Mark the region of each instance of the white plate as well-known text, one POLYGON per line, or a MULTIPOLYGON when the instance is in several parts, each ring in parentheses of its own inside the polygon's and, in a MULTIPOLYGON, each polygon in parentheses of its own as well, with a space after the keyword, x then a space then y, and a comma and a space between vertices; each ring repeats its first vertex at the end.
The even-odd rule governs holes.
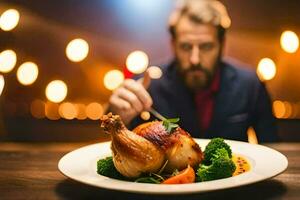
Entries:
MULTIPOLYGON (((222 189, 237 187, 261 181, 275 176, 283 172, 287 168, 288 164, 287 158, 282 154, 270 148, 260 145, 255 145, 243 142, 229 140, 225 140, 231 147, 234 154, 240 154, 247 158, 251 166, 251 170, 238 176, 212 181, 188 184, 174 185, 153 184, 129 182, 113 179, 97 174, 97 162, 100 158, 104 158, 111 155, 110 142, 100 143, 82 147, 67 154, 61 158, 58 164, 59 170, 66 176, 77 181, 90 185, 103 188, 138 193, 166 194, 191 193, 198 193, 222 189)), ((203 151, 209 140, 203 139, 194 139, 200 145, 203 151)))

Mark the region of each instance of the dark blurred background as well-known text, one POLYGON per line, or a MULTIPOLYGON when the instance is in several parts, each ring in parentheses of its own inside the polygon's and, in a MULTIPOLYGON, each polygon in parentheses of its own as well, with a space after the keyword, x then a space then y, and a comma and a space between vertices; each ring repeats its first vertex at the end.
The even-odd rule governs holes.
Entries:
MULTIPOLYGON (((120 70, 127 78, 132 75, 126 67, 127 56, 132 52, 138 50, 145 52, 149 59, 149 66, 159 66, 166 63, 172 59, 172 54, 169 42, 170 38, 167 29, 168 17, 175 4, 175 0, 62 0, 58 1, 44 0, 1 0, 0 5, 0 75, 0 86, 3 90, 0 97, 0 139, 11 141, 94 141, 108 137, 100 132, 98 120, 107 107, 107 101, 112 91, 106 88, 114 88, 122 78, 118 73, 108 75, 111 70, 120 70), (88 53, 84 51, 84 45, 75 47, 71 54, 79 59, 79 62, 73 62, 66 56, 66 48, 70 41, 77 38, 82 38, 88 45, 88 53), (67 94, 63 87, 60 93, 60 85, 53 86, 54 94, 50 87, 48 97, 45 93, 48 84, 54 80, 62 80, 67 88, 67 94), (18 23, 13 27, 15 12, 8 9, 14 9, 18 11, 20 17, 18 23), (13 50, 17 58, 14 65, 14 54, 8 50, 13 50), (34 76, 34 70, 37 65, 38 75, 34 76), (107 77, 108 85, 104 84, 104 77, 107 77)), ((259 62, 265 57, 273 60, 275 66, 268 60, 264 59, 259 68, 258 72, 260 77, 266 84, 272 98, 274 114, 278 120, 280 135, 285 141, 300 141, 300 74, 299 70, 300 62, 300 52, 297 48, 297 43, 300 32, 300 2, 296 0, 283 1, 279 0, 245 0, 241 1, 231 0, 223 0, 230 14, 232 21, 227 37, 225 53, 227 59, 237 59, 242 62, 247 63, 249 68, 257 71, 259 62), (288 30, 293 32, 286 32, 281 45, 281 38, 283 33, 288 30)))

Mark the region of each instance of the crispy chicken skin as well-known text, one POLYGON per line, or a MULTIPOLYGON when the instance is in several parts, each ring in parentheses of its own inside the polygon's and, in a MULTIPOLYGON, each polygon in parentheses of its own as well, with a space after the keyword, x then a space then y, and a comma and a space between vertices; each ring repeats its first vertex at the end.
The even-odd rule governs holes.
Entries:
POLYGON ((188 133, 179 127, 174 130, 170 133, 168 133, 160 121, 147 122, 138 126, 132 131, 128 130, 118 115, 112 115, 110 112, 108 115, 104 115, 101 119, 101 126, 107 134, 111 134, 112 140, 111 148, 113 153, 113 159, 116 169, 123 175, 130 178, 134 178, 139 176, 143 173, 151 172, 155 173, 159 171, 167 160, 167 164, 164 168, 166 172, 172 172, 176 169, 181 170, 185 168, 189 165, 195 167, 202 161, 203 157, 202 151, 198 145, 188 133))
POLYGON ((163 151, 156 145, 144 138, 127 129, 123 123, 118 115, 114 115, 110 114, 103 116, 101 120, 101 127, 104 128, 104 131, 112 135, 112 142, 111 147, 113 155, 113 161, 116 168, 121 174, 125 176, 130 178, 134 178, 139 176, 143 173, 152 172, 156 172, 160 169, 163 164, 165 160, 165 156, 163 151))
POLYGON ((136 127, 133 131, 137 134, 145 138, 155 144, 161 147, 165 154, 166 158, 168 162, 165 168, 165 171, 172 172, 176 169, 181 170, 185 168, 189 165, 195 167, 201 162, 203 158, 203 154, 199 146, 188 133, 179 127, 174 130, 173 132, 169 133, 166 131, 161 121, 153 121, 155 122, 150 122, 142 124, 136 127))

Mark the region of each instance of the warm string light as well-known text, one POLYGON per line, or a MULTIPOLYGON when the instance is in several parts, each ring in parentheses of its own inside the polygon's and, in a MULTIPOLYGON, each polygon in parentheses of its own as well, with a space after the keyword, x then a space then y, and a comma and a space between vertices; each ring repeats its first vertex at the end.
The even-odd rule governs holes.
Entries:
POLYGON ((32 116, 38 119, 42 119, 45 118, 45 103, 41 100, 37 99, 33 101, 30 106, 30 109, 32 116))
POLYGON ((17 73, 17 78, 19 82, 23 85, 29 85, 33 84, 36 80, 38 76, 38 67, 35 63, 31 62, 25 62, 18 68, 17 73))
POLYGON ((55 103, 48 101, 45 105, 45 115, 48 119, 52 120, 56 120, 60 119, 60 116, 58 111, 59 109, 59 105, 56 103, 55 103))
POLYGON ((288 53, 294 53, 298 50, 299 46, 299 39, 296 33, 292 31, 284 31, 281 36, 280 41, 280 42, 282 49, 288 53))
POLYGON ((77 114, 77 110, 75 106, 75 105, 69 102, 65 102, 65 103, 60 104, 59 109, 59 113, 61 117, 68 120, 72 120, 72 119, 76 118, 77 114))
POLYGON ((92 120, 96 120, 100 119, 100 118, 103 114, 104 111, 102 105, 98 103, 94 102, 89 104, 86 106, 86 114, 88 118, 92 120))
POLYGON ((275 117, 279 119, 300 119, 300 102, 296 103, 292 103, 292 102, 276 100, 276 101, 273 102, 273 112, 275 117))
POLYGON ((163 73, 161 69, 160 68, 160 67, 155 66, 151 66, 146 70, 148 71, 151 78, 154 79, 160 79, 163 73))
POLYGON ((0 75, 0 96, 1 96, 5 85, 5 81, 3 75, 0 75))
POLYGON ((117 88, 123 83, 124 79, 124 74, 119 70, 112 70, 110 71, 109 71, 105 74, 104 79, 104 84, 105 88, 107 88, 109 90, 113 90, 117 88))
POLYGON ((126 61, 126 66, 129 71, 135 74, 139 74, 144 72, 148 66, 149 62, 149 59, 146 53, 142 51, 135 51, 131 53, 130 53, 127 58, 126 61))
POLYGON ((45 91, 47 99, 55 103, 57 103, 61 102, 66 98, 67 94, 68 91, 67 86, 63 81, 59 80, 55 80, 51 82, 47 85, 46 90, 47 91, 45 91))
POLYGON ((257 69, 257 73, 259 77, 262 81, 265 81, 270 80, 274 78, 276 74, 276 66, 273 60, 269 58, 263 58, 259 63, 257 69))
POLYGON ((10 31, 14 29, 18 24, 19 23, 20 15, 18 11, 14 9, 10 9, 8 10, 7 10, 1 15, 0 20, 0 28, 4 31, 10 31))
POLYGON ((283 118, 283 117, 285 114, 286 110, 283 102, 278 100, 277 100, 273 102, 273 112, 275 117, 278 118, 283 118))
POLYGON ((80 104, 76 104, 77 116, 75 117, 79 120, 85 120, 87 117, 87 115, 85 111, 86 110, 86 106, 84 104, 78 103, 80 104))
POLYGON ((73 61, 74 62, 79 62, 83 60, 87 57, 89 51, 89 47, 88 43, 85 40, 78 38, 69 42, 69 43, 66 48, 66 54, 69 60, 73 61))
POLYGON ((41 119, 45 118, 52 120, 57 120, 61 118, 68 120, 99 120, 102 115, 103 115, 105 106, 100 104, 101 103, 93 102, 86 105, 82 103, 74 104, 76 103, 66 102, 60 103, 60 104, 49 101, 45 103, 44 101, 37 99, 33 101, 32 101, 30 106, 30 110, 31 114, 34 118, 41 119))
POLYGON ((150 119, 151 116, 149 112, 147 111, 143 111, 142 113, 141 111, 140 117, 144 120, 146 121, 150 119))
POLYGON ((8 72, 12 71, 15 66, 17 61, 17 57, 16 53, 12 50, 9 49, 9 50, 2 51, 0 54, 0 72, 4 73, 8 73, 8 72))

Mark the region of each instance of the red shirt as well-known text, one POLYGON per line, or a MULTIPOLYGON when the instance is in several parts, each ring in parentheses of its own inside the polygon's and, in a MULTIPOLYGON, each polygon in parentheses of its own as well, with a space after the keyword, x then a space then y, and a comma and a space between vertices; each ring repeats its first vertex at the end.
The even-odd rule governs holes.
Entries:
POLYGON ((215 93, 219 90, 220 86, 220 70, 218 70, 215 75, 209 88, 200 91, 195 94, 195 100, 197 112, 199 117, 199 121, 202 132, 203 133, 208 129, 211 122, 212 117, 214 108, 215 98, 215 93))

